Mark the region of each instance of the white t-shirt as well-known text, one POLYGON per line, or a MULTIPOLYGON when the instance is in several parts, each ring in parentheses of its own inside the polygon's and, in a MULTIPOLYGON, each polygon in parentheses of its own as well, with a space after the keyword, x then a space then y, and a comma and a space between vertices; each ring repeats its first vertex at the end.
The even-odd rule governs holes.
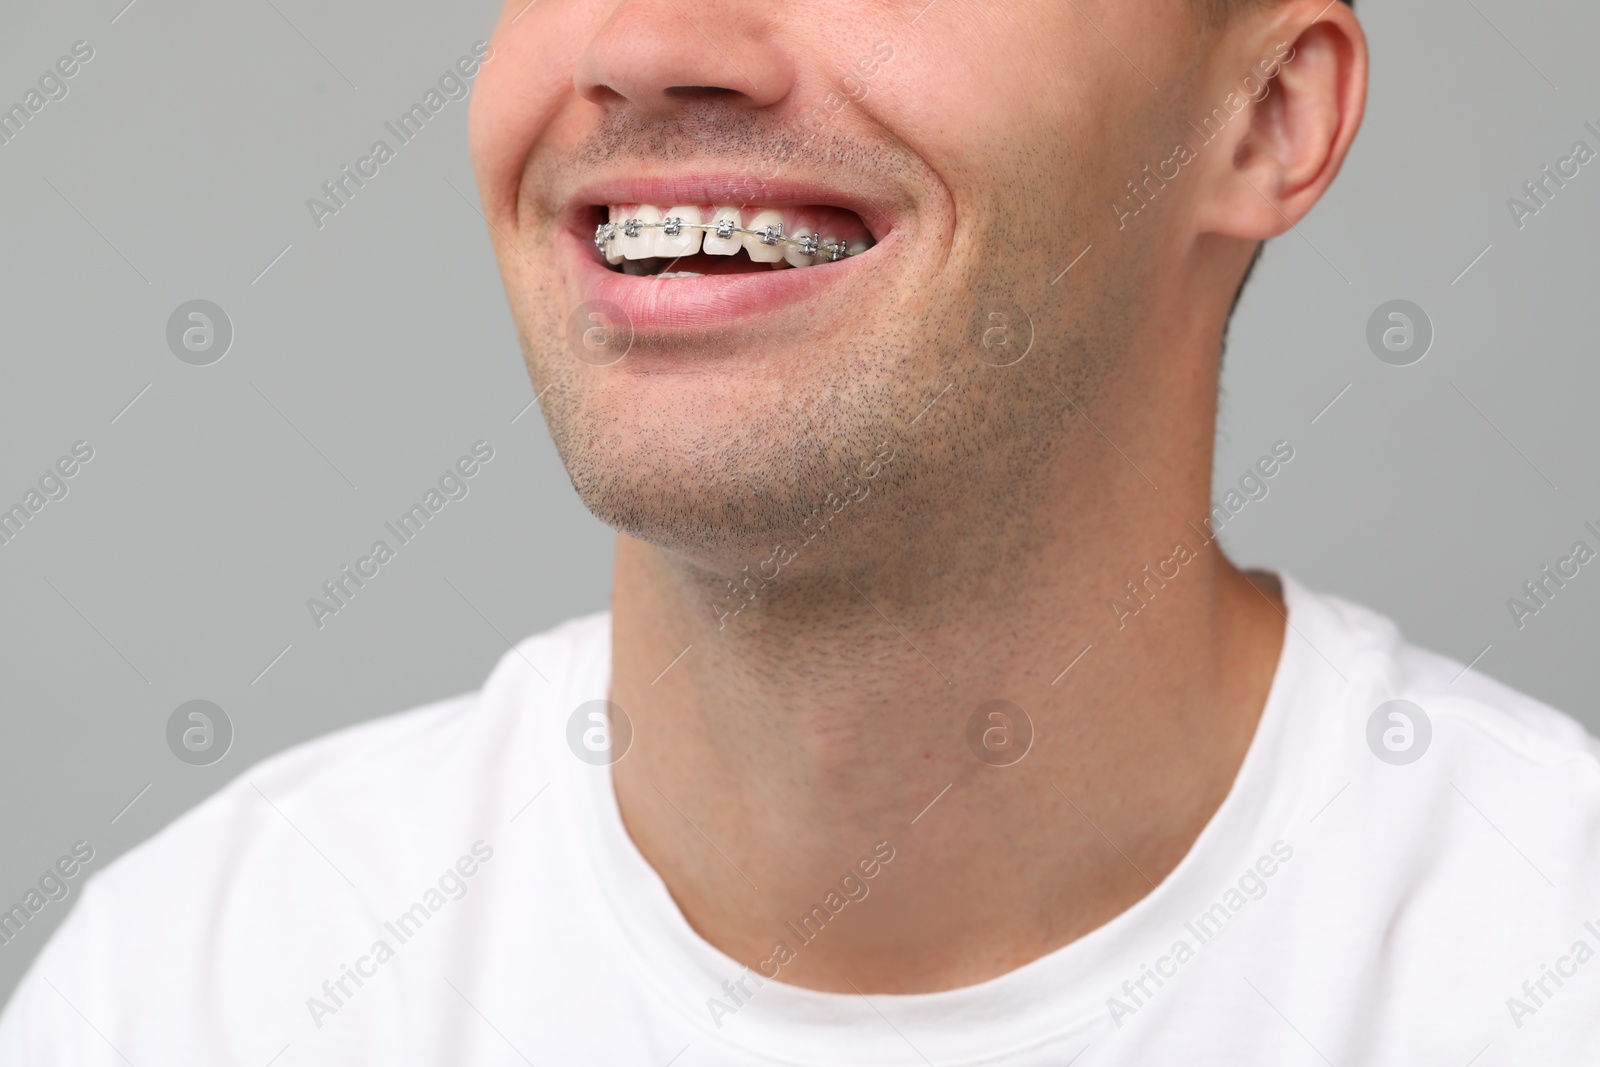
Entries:
MULTIPOLYGON (((344 731, 271 758, 92 878, 0 1019, 0 1064, 289 1067, 308 1064, 749 1067, 764 1065, 1238 1066, 1600 1064, 1600 771, 1596 745, 1574 721, 1455 663, 1405 644, 1387 619, 1284 579, 1290 627, 1263 716, 1232 791, 1176 870, 1140 903, 1079 940, 990 982, 932 995, 838 995, 762 980, 697 936, 622 827, 606 768, 576 759, 566 740, 574 709, 609 693, 609 617, 593 615, 528 640, 503 658, 481 691, 344 731)), ((910 811, 889 848, 916 847, 910 811)), ((990 901, 972 900, 970 921, 981 924, 990 901)))

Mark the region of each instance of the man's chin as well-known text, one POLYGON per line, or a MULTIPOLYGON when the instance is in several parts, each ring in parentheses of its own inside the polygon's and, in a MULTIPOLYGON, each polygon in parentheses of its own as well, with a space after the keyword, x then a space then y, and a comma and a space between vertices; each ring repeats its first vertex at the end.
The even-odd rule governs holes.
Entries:
POLYGON ((746 494, 681 488, 694 479, 657 472, 646 479, 620 478, 613 471, 601 480, 574 475, 573 483, 588 510, 602 522, 628 537, 672 554, 705 569, 728 575, 751 563, 777 541, 795 538, 795 532, 802 529, 810 509, 790 500, 775 500, 769 495, 759 496, 759 505, 746 494))

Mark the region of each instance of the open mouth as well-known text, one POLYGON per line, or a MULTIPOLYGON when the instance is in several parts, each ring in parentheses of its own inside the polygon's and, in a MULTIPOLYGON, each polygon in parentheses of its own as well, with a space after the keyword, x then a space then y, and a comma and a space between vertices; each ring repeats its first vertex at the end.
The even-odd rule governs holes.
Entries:
POLYGON ((767 207, 754 206, 615 204, 606 208, 594 207, 595 249, 613 272, 664 279, 679 279, 760 272, 834 262, 866 252, 875 243, 871 232, 859 215, 845 208, 829 206, 767 207))
POLYGON ((845 183, 824 183, 797 176, 760 179, 761 197, 747 195, 751 179, 741 173, 617 176, 571 190, 559 233, 575 285, 571 295, 585 314, 625 325, 636 339, 629 367, 672 365, 675 359, 695 367, 699 358, 732 350, 710 334, 747 328, 766 329, 784 321, 798 330, 813 330, 817 313, 829 319, 857 304, 894 268, 894 251, 905 244, 904 213, 881 204, 882 193, 845 183), (708 342, 685 357, 689 349, 656 350, 643 340, 699 334, 708 342))

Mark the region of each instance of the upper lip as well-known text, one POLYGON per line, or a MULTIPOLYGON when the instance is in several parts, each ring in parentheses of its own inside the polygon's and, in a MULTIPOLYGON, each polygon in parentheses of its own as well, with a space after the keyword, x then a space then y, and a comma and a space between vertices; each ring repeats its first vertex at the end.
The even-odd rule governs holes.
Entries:
POLYGON ((576 190, 568 200, 567 213, 569 223, 576 231, 592 225, 592 208, 615 204, 648 204, 666 208, 678 205, 725 205, 780 208, 793 206, 824 205, 850 210, 859 216, 877 244, 894 227, 894 218, 884 206, 859 193, 827 183, 799 178, 753 179, 749 172, 725 172, 617 177, 594 180, 576 190))

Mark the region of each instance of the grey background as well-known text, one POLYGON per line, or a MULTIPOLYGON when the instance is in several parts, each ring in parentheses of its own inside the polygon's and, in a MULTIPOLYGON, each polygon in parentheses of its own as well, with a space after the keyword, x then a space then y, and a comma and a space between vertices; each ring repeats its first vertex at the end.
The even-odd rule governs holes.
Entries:
MULTIPOLYGON (((0 504, 10 506, 79 438, 96 456, 0 555, 0 908, 10 906, 77 839, 93 843, 98 869, 263 757, 340 727, 477 687, 510 641, 607 604, 612 535, 580 507, 531 403, 465 152, 466 101, 452 102, 320 231, 304 205, 492 28, 493 0, 327 6, 300 0, 205 4, 190 0, 71 0, 8 9, 0 33, 0 107, 12 104, 80 38, 97 53, 0 157, 0 504), (304 604, 480 438, 497 450, 469 489, 318 632, 304 604), (237 731, 231 752, 212 767, 186 766, 165 747, 168 715, 196 697, 222 705, 237 731), (167 316, 196 297, 221 304, 235 325, 232 351, 208 368, 180 363, 165 346, 167 316)), ((1282 438, 1296 457, 1224 531, 1232 553, 1393 615, 1411 639, 1452 656, 1600 727, 1600 566, 1588 567, 1519 633, 1505 601, 1600 520, 1595 418, 1600 161, 1591 164, 1518 233, 1505 201, 1600 123, 1600 13, 1591 5, 1495 0, 1362 1, 1374 61, 1366 125, 1340 180, 1298 231, 1271 243, 1241 306, 1227 353, 1217 469, 1219 491, 1282 438), (1376 360, 1363 339, 1372 309, 1395 297, 1420 303, 1437 331, 1428 357, 1403 369, 1376 360)), ((2 999, 76 897, 49 906, 0 956, 2 999)))

